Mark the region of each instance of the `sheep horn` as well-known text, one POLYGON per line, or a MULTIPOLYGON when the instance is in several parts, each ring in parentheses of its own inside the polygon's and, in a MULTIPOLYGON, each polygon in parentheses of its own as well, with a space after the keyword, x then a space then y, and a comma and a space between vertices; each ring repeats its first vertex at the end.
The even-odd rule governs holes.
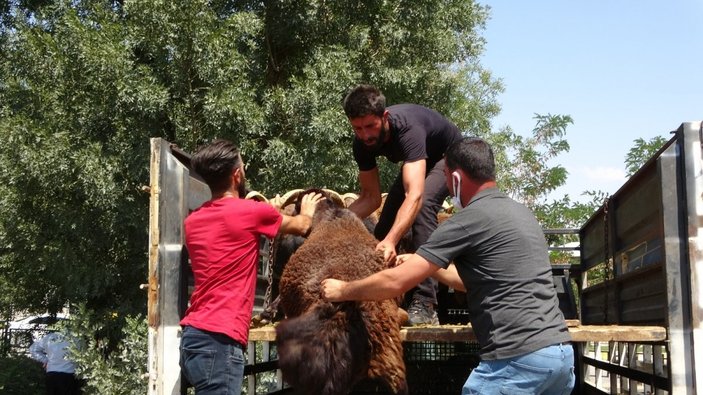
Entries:
POLYGON ((376 216, 376 218, 380 218, 380 215, 385 203, 388 193, 382 193, 381 198, 381 204, 374 212, 374 213, 376 216))
POLYGON ((340 194, 335 191, 328 189, 323 189, 321 190, 328 194, 329 198, 336 204, 341 207, 346 207, 346 206, 343 199, 340 195, 340 194))
POLYGON ((250 199, 261 202, 267 202, 268 204, 268 200, 264 195, 257 191, 250 191, 245 197, 246 199, 250 199))
POLYGON ((279 194, 276 194, 275 197, 271 198, 268 202, 279 210, 281 209, 282 198, 281 197, 279 194))
POLYGON ((358 199, 359 196, 355 193, 354 193, 349 192, 342 195, 342 198, 344 202, 344 206, 347 207, 353 202, 358 199))
POLYGON ((294 189, 284 194, 281 198, 282 202, 283 202, 280 206, 281 210, 287 206, 295 201, 304 190, 302 189, 294 189))

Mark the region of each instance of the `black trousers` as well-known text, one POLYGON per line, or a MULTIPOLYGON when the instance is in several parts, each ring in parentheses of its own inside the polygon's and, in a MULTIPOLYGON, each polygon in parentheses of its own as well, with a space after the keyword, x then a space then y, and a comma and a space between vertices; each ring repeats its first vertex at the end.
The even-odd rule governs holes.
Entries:
MULTIPOLYGON (((437 226, 437 215, 445 199, 450 194, 446 185, 444 172, 445 164, 444 159, 434 164, 427 163, 422 205, 410 230, 410 242, 399 253, 403 252, 408 253, 416 251, 418 247, 425 243, 437 226)), ((382 240, 389 232, 395 220, 397 212, 405 198, 405 193, 401 170, 390 189, 387 196, 377 224, 375 228, 374 235, 378 240, 382 240)), ((406 301, 417 299, 427 303, 437 304, 437 281, 429 277, 406 293, 406 301)))
POLYGON ((74 374, 58 372, 46 372, 46 387, 47 395, 82 395, 81 385, 82 387, 82 381, 76 378, 74 374))

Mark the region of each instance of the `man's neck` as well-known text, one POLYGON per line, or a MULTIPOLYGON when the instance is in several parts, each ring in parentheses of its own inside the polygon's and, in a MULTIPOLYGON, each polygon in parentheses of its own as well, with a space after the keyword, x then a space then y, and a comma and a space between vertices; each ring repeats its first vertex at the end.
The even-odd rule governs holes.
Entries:
POLYGON ((239 197, 237 193, 229 191, 224 191, 226 192, 215 194, 213 194, 211 200, 216 200, 228 198, 233 198, 238 199, 239 197))
POLYGON ((488 181, 484 182, 479 185, 475 185, 474 187, 475 189, 471 188, 469 189, 469 193, 470 195, 466 200, 465 204, 467 204, 479 193, 484 190, 497 187, 497 183, 494 181, 488 181))
POLYGON ((480 185, 476 191, 476 193, 478 193, 486 189, 498 187, 496 181, 486 181, 480 185))

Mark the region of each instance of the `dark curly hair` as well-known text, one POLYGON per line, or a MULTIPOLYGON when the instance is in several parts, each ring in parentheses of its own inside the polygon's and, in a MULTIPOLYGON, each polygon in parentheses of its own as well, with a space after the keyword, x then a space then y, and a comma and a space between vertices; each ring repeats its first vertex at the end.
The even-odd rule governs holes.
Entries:
POLYGON ((381 117, 385 113, 386 102, 385 97, 379 89, 372 85, 363 84, 357 86, 348 93, 343 102, 343 106, 346 116, 351 119, 365 116, 371 114, 381 117))

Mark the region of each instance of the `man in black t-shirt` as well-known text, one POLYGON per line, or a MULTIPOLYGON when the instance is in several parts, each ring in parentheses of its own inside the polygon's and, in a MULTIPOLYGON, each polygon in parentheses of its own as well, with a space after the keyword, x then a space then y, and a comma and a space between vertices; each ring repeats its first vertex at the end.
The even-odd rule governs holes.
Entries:
POLYGON ((321 282, 323 298, 332 302, 355 300, 382 300, 392 298, 428 276, 432 276, 455 289, 466 292, 472 328, 480 346, 481 363, 470 373, 461 394, 530 394, 553 395, 570 394, 575 384, 574 365, 574 351, 569 342, 571 338, 559 306, 553 281, 547 247, 541 227, 531 211, 499 190, 495 181, 495 165, 492 151, 486 142, 477 138, 465 138, 451 145, 446 152, 445 179, 458 211, 439 226, 424 245, 414 254, 402 255, 397 258, 399 265, 359 280, 348 282, 327 278, 321 282))
MULTIPOLYGON (((360 197, 348 208, 364 219, 381 205, 381 192, 376 157, 384 156, 393 163, 402 162, 401 171, 388 192, 374 233, 379 242, 376 248, 384 253, 384 258, 389 262, 395 257, 397 244, 410 231, 412 252, 424 243, 437 226, 437 215, 448 193, 443 174, 444 164, 443 155, 448 146, 462 137, 458 128, 438 112, 416 104, 400 104, 386 107, 384 95, 376 88, 370 85, 360 85, 353 89, 344 99, 344 110, 354 130, 353 154, 359 168, 360 197)), ((431 277, 421 282, 406 295, 408 302, 409 325, 439 324, 436 311, 437 299, 437 282, 431 277)))

